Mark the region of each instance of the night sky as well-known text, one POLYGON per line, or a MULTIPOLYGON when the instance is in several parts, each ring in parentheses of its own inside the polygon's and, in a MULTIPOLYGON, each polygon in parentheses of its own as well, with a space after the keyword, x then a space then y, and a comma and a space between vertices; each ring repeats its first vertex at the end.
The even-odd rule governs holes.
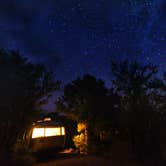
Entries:
POLYGON ((109 84, 110 78, 110 58, 121 59, 127 57, 130 59, 137 59, 142 63, 150 62, 159 65, 161 71, 166 68, 166 0, 0 0, 0 47, 15 50, 19 50, 21 54, 26 56, 35 63, 42 63, 52 70, 56 73, 56 78, 61 80, 66 83, 86 73, 89 73, 106 81, 106 84, 109 84))

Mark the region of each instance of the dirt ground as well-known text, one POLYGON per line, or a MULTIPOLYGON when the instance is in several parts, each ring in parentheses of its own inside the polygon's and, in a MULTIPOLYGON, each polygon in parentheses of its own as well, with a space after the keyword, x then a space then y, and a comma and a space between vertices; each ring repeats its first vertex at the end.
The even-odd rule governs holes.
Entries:
MULTIPOLYGON (((59 154, 53 154, 51 157, 49 156, 46 157, 45 155, 40 157, 42 159, 46 158, 45 157, 49 160, 42 160, 38 162, 35 166, 165 166, 166 164, 166 160, 157 162, 158 163, 154 162, 156 160, 145 161, 147 162, 142 163, 138 162, 135 157, 131 151, 131 149, 128 144, 120 143, 117 144, 119 145, 112 146, 112 153, 109 154, 109 153, 104 157, 99 155, 97 156, 92 156, 88 155, 84 156, 75 154, 74 153, 70 153, 70 151, 66 151, 65 153, 59 154)), ((50 153, 45 153, 48 154, 50 153)))
POLYGON ((63 159, 59 159, 52 161, 48 161, 50 162, 36 164, 35 166, 141 166, 138 164, 134 161, 121 161, 117 162, 116 160, 116 162, 111 160, 112 159, 106 159, 98 157, 90 156, 86 156, 82 157, 76 157, 63 159))

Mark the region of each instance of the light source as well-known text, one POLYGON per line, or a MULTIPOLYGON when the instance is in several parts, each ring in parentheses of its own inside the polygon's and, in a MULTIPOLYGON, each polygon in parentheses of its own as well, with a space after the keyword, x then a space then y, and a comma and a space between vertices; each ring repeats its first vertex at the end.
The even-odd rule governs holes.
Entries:
POLYGON ((64 136, 65 134, 65 128, 63 127, 44 127, 46 128, 41 127, 43 128, 37 127, 35 129, 34 127, 32 134, 32 138, 39 138, 44 137, 59 136, 64 136))

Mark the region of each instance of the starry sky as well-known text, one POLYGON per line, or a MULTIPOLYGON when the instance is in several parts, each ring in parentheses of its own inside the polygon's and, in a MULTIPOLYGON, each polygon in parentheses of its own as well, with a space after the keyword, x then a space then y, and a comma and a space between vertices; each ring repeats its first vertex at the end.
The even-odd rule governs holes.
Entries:
POLYGON ((108 85, 110 80, 110 61, 112 58, 117 60, 125 58, 136 59, 142 63, 150 62, 159 65, 160 71, 164 70, 166 66, 166 0, 4 0, 0 0, 0 47, 19 51, 22 54, 28 57, 33 63, 42 63, 55 72, 56 78, 66 83, 86 73, 89 73, 104 80, 108 85))

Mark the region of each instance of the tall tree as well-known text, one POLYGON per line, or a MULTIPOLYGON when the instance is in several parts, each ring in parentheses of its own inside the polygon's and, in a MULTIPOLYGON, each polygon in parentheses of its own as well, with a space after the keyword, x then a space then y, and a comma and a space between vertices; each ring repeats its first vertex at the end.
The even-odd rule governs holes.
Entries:
POLYGON ((116 118, 115 113, 116 115, 116 106, 119 101, 119 96, 113 93, 113 91, 110 92, 105 86, 103 81, 101 80, 97 80, 93 76, 89 75, 85 75, 82 79, 79 78, 65 86, 64 90, 64 94, 56 103, 57 109, 61 112, 63 112, 71 118, 78 122, 82 122, 86 123, 88 130, 88 137, 89 147, 92 142, 94 143, 93 140, 99 138, 100 132, 104 130, 107 130, 114 125, 115 125, 116 118))
POLYGON ((0 79, 1 77, 0 86, 0 133, 1 151, 9 151, 12 149, 15 142, 19 135, 23 133, 25 129, 29 127, 35 119, 38 114, 39 106, 47 101, 53 91, 55 91, 58 87, 59 82, 54 81, 53 74, 49 72, 41 65, 36 65, 31 63, 17 52, 2 50, 0 50, 0 79))
POLYGON ((157 149, 151 149, 149 145, 153 147, 158 148, 157 141, 157 137, 153 138, 157 135, 158 137, 158 125, 159 116, 158 112, 159 104, 156 99, 161 95, 160 89, 162 84, 162 81, 156 78, 157 67, 150 64, 144 65, 139 64, 135 61, 130 62, 126 60, 118 63, 112 62, 112 71, 114 77, 112 81, 116 90, 120 93, 122 97, 121 104, 121 112, 120 121, 123 127, 129 128, 129 133, 132 143, 134 149, 138 154, 141 159, 148 153, 157 151, 157 149))

